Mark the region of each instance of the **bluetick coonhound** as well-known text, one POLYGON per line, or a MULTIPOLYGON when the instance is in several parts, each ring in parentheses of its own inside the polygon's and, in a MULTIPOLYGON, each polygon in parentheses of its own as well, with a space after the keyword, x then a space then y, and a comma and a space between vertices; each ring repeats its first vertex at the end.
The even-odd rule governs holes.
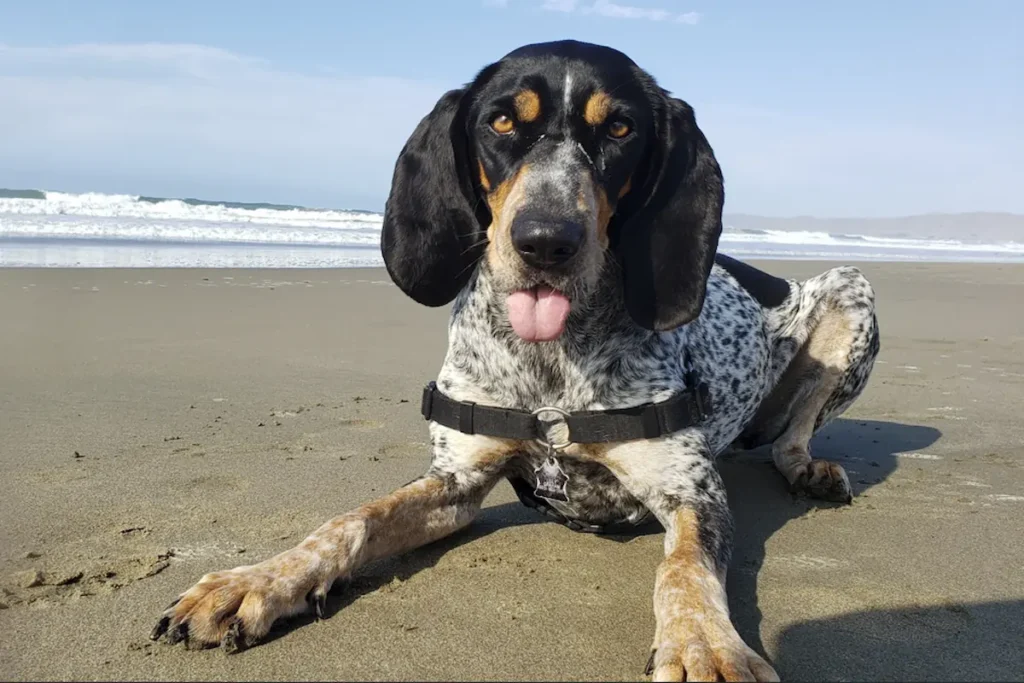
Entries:
POLYGON ((424 401, 434 455, 423 477, 324 524, 294 548, 257 564, 206 575, 163 613, 152 637, 236 651, 259 641, 279 619, 307 610, 321 612, 327 590, 368 562, 428 544, 470 524, 489 491, 503 478, 511 481, 524 501, 577 528, 593 530, 655 518, 665 529, 665 557, 655 572, 653 600, 656 624, 648 670, 658 680, 777 680, 774 669, 742 641, 731 621, 724 589, 733 525, 714 458, 727 448, 771 444, 774 463, 791 488, 826 500, 849 501, 853 493, 841 466, 811 457, 808 444, 816 430, 846 409, 864 389, 880 345, 871 284, 855 267, 836 267, 806 281, 783 280, 717 253, 724 193, 720 167, 688 104, 671 96, 627 56, 608 47, 567 41, 522 47, 483 69, 469 85, 445 94, 415 129, 397 161, 383 224, 382 253, 392 280, 413 300, 426 306, 452 305, 447 356, 424 401), (573 421, 591 436, 579 438, 573 421))

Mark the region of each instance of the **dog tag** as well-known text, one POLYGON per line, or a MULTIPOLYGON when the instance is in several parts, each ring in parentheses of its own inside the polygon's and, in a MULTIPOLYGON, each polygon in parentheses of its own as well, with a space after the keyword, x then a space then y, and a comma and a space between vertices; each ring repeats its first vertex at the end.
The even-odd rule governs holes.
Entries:
POLYGON ((567 493, 567 484, 569 480, 553 453, 549 453, 548 457, 534 470, 536 479, 535 495, 543 498, 565 502, 569 500, 567 493))

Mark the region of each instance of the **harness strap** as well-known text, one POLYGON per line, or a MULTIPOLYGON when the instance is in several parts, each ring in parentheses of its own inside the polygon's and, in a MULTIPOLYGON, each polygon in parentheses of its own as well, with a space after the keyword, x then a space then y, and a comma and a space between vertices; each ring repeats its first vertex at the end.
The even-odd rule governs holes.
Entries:
MULTIPOLYGON (((658 438, 701 423, 707 418, 710 407, 709 387, 688 368, 685 378, 687 388, 662 402, 609 410, 567 412, 551 409, 561 415, 570 432, 564 443, 601 443, 658 438)), ((425 387, 422 395, 421 412, 425 419, 462 432, 522 441, 537 440, 546 441, 537 412, 481 405, 471 402, 454 400, 439 390, 435 382, 431 381, 425 387)), ((603 534, 627 533, 630 529, 649 521, 649 512, 634 522, 621 522, 598 525, 567 517, 549 505, 521 478, 510 475, 508 479, 522 503, 550 517, 576 531, 603 534)))
MULTIPOLYGON (((701 423, 707 417, 709 405, 709 389, 706 383, 698 382, 692 372, 688 373, 687 388, 664 401, 631 407, 596 411, 580 411, 568 413, 564 420, 569 430, 567 441, 574 443, 601 443, 658 438, 701 423)), ((452 399, 439 390, 435 382, 431 381, 424 388, 421 406, 421 412, 425 419, 467 434, 475 434, 517 440, 533 440, 543 437, 538 417, 534 412, 519 409, 501 408, 452 399)))

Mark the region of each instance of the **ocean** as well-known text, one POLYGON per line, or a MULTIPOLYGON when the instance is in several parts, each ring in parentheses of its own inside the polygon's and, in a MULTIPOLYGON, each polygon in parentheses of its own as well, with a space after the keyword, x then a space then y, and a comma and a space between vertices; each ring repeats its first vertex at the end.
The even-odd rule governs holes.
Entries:
MULTIPOLYGON (((375 212, 282 205, 90 193, 73 194, 53 191, 0 189, 0 267, 190 267, 327 268, 383 265, 379 250, 382 215, 375 212)), ((749 229, 726 222, 719 250, 737 258, 904 261, 1024 262, 1024 242, 980 240, 920 239, 806 231, 749 229)))

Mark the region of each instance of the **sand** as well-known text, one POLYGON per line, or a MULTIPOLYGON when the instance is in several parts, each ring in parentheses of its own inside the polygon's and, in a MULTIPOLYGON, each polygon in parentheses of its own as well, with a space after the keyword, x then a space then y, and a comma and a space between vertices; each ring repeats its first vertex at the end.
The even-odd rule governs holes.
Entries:
MULTIPOLYGON (((434 377, 445 351, 446 310, 421 308, 402 296, 382 271, 0 270, 0 678, 12 679, 640 679, 654 628, 650 599, 663 536, 657 530, 631 538, 603 538, 571 532, 519 505, 506 482, 498 486, 472 529, 394 561, 371 566, 344 592, 332 593, 326 622, 300 618, 277 627, 270 642, 236 656, 151 643, 147 637, 163 606, 205 572, 257 561, 296 543, 321 522, 408 481, 425 469, 429 456, 417 403, 422 383, 434 377)), ((762 450, 730 457, 721 462, 737 524, 737 542, 729 577, 730 605, 741 635, 773 661, 784 679, 1024 679, 1024 490, 1024 266, 862 264, 878 293, 884 350, 862 400, 814 441, 816 455, 844 463, 858 493, 852 506, 819 505, 790 496, 762 450)), ((787 277, 814 274, 826 264, 773 262, 761 265, 787 277)))

